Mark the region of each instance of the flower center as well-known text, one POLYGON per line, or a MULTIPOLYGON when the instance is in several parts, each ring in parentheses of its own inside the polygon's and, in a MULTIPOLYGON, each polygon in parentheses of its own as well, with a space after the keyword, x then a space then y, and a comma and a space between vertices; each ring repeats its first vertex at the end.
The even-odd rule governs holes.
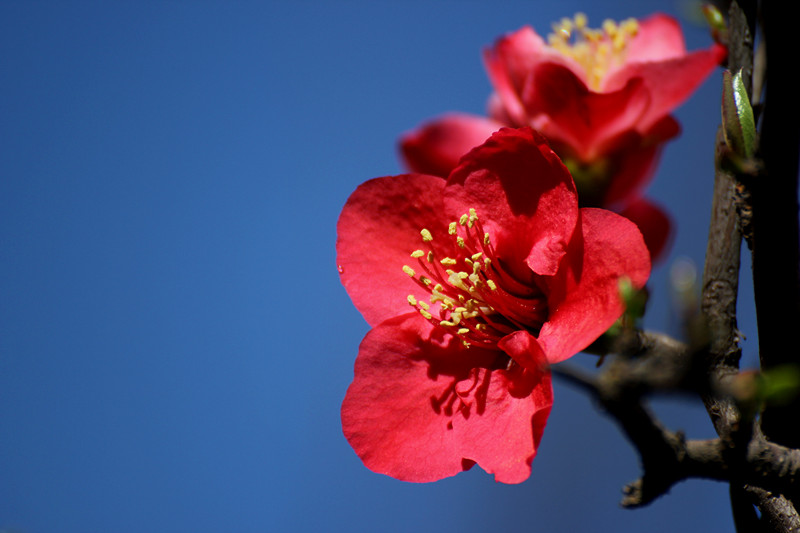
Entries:
POLYGON ((406 264, 402 270, 431 295, 429 301, 419 300, 411 294, 407 300, 424 318, 461 339, 465 346, 476 345, 492 348, 504 336, 521 329, 530 331, 537 335, 548 315, 547 302, 543 292, 534 284, 527 284, 518 280, 505 270, 493 247, 489 233, 484 231, 474 208, 462 216, 458 221, 449 224, 448 235, 457 244, 457 257, 440 257, 433 244, 433 236, 427 228, 420 231, 425 248, 412 251, 411 257, 417 259, 422 272, 418 273, 406 264))
POLYGON ((587 27, 588 20, 585 14, 577 13, 573 19, 564 18, 559 22, 553 24, 553 33, 548 35, 548 42, 551 48, 576 61, 584 68, 589 87, 594 90, 599 90, 602 80, 610 68, 623 64, 626 58, 628 45, 639 29, 638 22, 632 18, 626 19, 618 24, 612 20, 608 19, 603 22, 602 29, 592 29, 587 27))

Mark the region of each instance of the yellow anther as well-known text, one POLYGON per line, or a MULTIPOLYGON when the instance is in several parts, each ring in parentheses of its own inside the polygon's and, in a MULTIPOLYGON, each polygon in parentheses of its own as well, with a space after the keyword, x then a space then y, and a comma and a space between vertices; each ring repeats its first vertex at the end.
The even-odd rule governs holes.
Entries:
POLYGON ((429 230, 423 228, 420 232, 422 236, 424 242, 430 242, 433 240, 432 235, 429 230))
POLYGON ((434 256, 434 255, 433 251, 429 251, 427 254, 427 261, 429 262, 433 262, 434 256))
POLYGON ((484 235, 484 245, 488 246, 490 243, 490 236, 488 232, 487 231, 484 235))
POLYGON ((419 311, 421 315, 425 318, 429 320, 432 319, 432 314, 427 311, 423 309, 420 309, 419 311))
MULTIPOLYGON (((457 274, 453 274, 448 277, 448 282, 451 286, 455 287, 464 291, 469 291, 469 287, 466 286, 461 278, 457 274)), ((459 295, 459 300, 464 296, 459 295)))
POLYGON ((496 291, 497 287, 494 281, 490 279, 486 281, 486 282, 490 289, 494 291, 495 289, 496 291))
POLYGON ((464 248, 465 246, 465 242, 463 238, 459 236, 458 238, 457 236, 457 244, 460 248, 464 248))
POLYGON ((474 222, 478 220, 478 217, 474 208, 470 208, 469 211, 469 220, 468 225, 470 228, 473 227, 474 222))
POLYGON ((487 329, 487 325, 483 323, 480 323, 475 325, 475 329, 479 331, 484 331, 487 329))
POLYGON ((484 258, 484 263, 487 268, 489 267, 491 263, 491 259, 487 257, 484 258))
POLYGON ((448 231, 449 235, 455 235, 457 232, 457 223, 455 222, 451 222, 449 225, 448 231))
POLYGON ((432 282, 430 279, 424 276, 420 276, 420 280, 424 285, 429 286, 432 282))
POLYGON ((609 37, 613 37, 617 30, 617 26, 614 21, 610 19, 605 19, 602 25, 603 30, 609 37))
POLYGON ((454 327, 456 324, 453 322, 447 320, 443 320, 439 322, 439 325, 443 327, 454 327))
POLYGON ((405 264, 402 268, 403 272, 404 272, 408 275, 413 278, 416 274, 414 270, 408 266, 406 265, 405 264))
POLYGON ((613 38, 612 43, 614 52, 617 53, 621 52, 627 44, 627 35, 619 31, 613 38))
POLYGON ((461 271, 457 273, 457 276, 462 280, 467 278, 468 276, 467 272, 461 271))
POLYGON ((411 253, 411 257, 414 258, 420 258, 424 256, 425 254, 426 253, 422 250, 415 250, 415 251, 411 253))
POLYGON ((408 295, 407 299, 409 304, 414 307, 417 305, 417 301, 415 297, 412 295, 408 295))
POLYGON ((424 301, 421 300, 418 302, 420 307, 425 310, 429 310, 430 309, 430 305, 424 301))
POLYGON ((481 263, 477 262, 473 263, 473 275, 477 275, 477 274, 481 269, 482 268, 481 263))
POLYGON ((438 292, 442 291, 444 289, 443 285, 437 283, 433 288, 433 291, 438 292))
POLYGON ((470 332, 471 331, 467 328, 461 328, 456 332, 460 335, 464 335, 470 332))
POLYGON ((482 252, 480 252, 473 254, 471 257, 472 261, 478 261, 482 255, 482 252))
POLYGON ((574 23, 576 28, 580 30, 586 27, 588 23, 588 19, 586 15, 581 12, 577 12, 574 17, 574 23))
POLYGON ((458 262, 454 259, 449 257, 446 257, 440 260, 441 264, 450 266, 458 264, 456 263, 458 262))
POLYGON ((469 218, 467 214, 463 214, 460 218, 459 220, 459 224, 463 226, 466 224, 469 218))
POLYGON ((620 23, 620 27, 621 31, 631 37, 636 36, 639 31, 639 25, 637 20, 633 18, 628 18, 620 23))

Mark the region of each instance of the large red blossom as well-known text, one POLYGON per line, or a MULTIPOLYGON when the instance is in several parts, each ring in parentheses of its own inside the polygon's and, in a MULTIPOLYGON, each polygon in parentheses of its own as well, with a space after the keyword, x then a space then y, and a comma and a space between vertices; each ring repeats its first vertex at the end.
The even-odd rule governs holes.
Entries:
POLYGON ((454 475, 477 463, 500 482, 517 483, 528 477, 552 403, 551 379, 546 365, 564 360, 586 347, 611 326, 624 310, 618 292, 619 277, 628 276, 636 287, 644 286, 650 271, 649 255, 639 231, 631 221, 604 209, 579 208, 574 183, 566 168, 538 132, 527 129, 502 129, 467 155, 446 181, 434 176, 418 174, 379 178, 364 183, 349 197, 338 222, 337 252, 341 280, 353 301, 372 328, 361 344, 355 366, 355 375, 342 406, 343 431, 348 440, 368 468, 402 480, 424 482, 454 475))
POLYGON ((410 170, 446 177, 464 154, 502 126, 532 126, 545 135, 575 177, 582 206, 597 206, 628 213, 640 225, 654 257, 662 253, 669 234, 669 218, 659 207, 641 199, 642 191, 654 173, 663 144, 678 134, 679 126, 669 113, 690 96, 726 54, 724 47, 716 44, 705 50, 687 52, 679 25, 674 19, 660 13, 639 22, 630 19, 618 25, 607 20, 602 31, 587 29, 585 17, 561 21, 547 43, 528 26, 502 38, 483 55, 495 92, 490 99, 488 118, 459 114, 446 114, 401 138, 401 151, 410 170))

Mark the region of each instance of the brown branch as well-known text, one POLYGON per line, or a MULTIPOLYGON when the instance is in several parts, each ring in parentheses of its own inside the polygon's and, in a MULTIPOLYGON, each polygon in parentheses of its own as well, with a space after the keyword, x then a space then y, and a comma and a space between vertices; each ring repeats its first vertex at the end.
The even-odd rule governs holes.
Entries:
MULTIPOLYGON (((716 146, 716 171, 712 213, 703 282, 702 308, 709 335, 707 370, 710 381, 723 382, 737 374, 740 355, 736 317, 736 305, 740 256, 741 227, 753 252, 754 278, 761 272, 768 277, 772 276, 762 269, 770 261, 763 252, 765 232, 780 230, 780 226, 764 221, 764 198, 763 192, 756 195, 747 176, 735 177, 721 170, 720 157, 726 147, 719 131, 716 146), (762 213, 760 222, 754 222, 753 209, 762 213), (757 252, 752 245, 758 240, 763 251, 757 252)), ((733 71, 742 70, 742 78, 751 100, 760 102, 760 94, 752 95, 752 79, 754 72, 753 46, 756 28, 757 4, 756 0, 733 0, 729 8, 729 25, 730 33, 728 67, 733 71)), ((751 504, 743 503, 747 494, 761 510, 763 518, 760 529, 772 531, 789 531, 783 518, 795 511, 793 505, 780 495, 754 494, 752 489, 731 483, 731 500, 737 531, 754 531, 751 504)), ((741 450, 752 434, 752 420, 741 420, 741 415, 730 396, 707 390, 701 395, 718 435, 731 447, 741 450)), ((759 313, 759 335, 763 366, 764 345, 760 340, 771 333, 762 329, 765 302, 763 296, 770 288, 761 289, 762 303, 759 313)), ((794 223, 788 225, 797 228, 796 183, 793 195, 783 190, 784 200, 794 198, 794 210, 782 208, 783 212, 793 212, 794 223)), ((797 230, 788 238, 790 249, 797 250, 797 230)), ((777 424, 785 423, 789 419, 784 412, 775 418, 777 424)), ((797 262, 790 262, 789 269, 794 268, 795 289, 797 281, 797 262)), ((758 72, 757 87, 762 87, 763 73, 763 67, 758 72)), ((773 300, 770 311, 780 313, 780 307, 773 300)), ((787 106, 794 108, 792 101, 780 106, 781 112, 787 106)), ((794 69, 781 68, 786 75, 794 69)), ((799 442, 783 440, 796 447, 799 442)), ((778 211, 778 205, 772 205, 769 210, 778 211)), ((780 280, 777 284, 788 282, 785 276, 780 280)), ((790 332, 794 328, 788 327, 783 332, 790 332)), ((767 65, 775 62, 768 57, 767 65)))
MULTIPOLYGON (((719 160, 726 146, 721 130, 717 134, 717 159, 711 219, 703 278, 701 307, 708 335, 708 348, 699 364, 704 364, 706 373, 710 379, 720 381, 738 373, 741 354, 736 316, 741 237, 735 201, 735 182, 732 176, 720 168, 719 160)), ((701 395, 718 435, 729 439, 731 428, 739 422, 739 412, 729 397, 721 397, 710 390, 705 390, 701 395)))
POLYGON ((762 512, 763 519, 760 525, 765 526, 759 529, 744 529, 741 531, 776 531, 790 533, 796 533, 800 532, 800 517, 791 502, 781 495, 757 487, 745 486, 744 489, 751 498, 754 505, 757 505, 762 512))
MULTIPOLYGON (((622 505, 628 507, 644 506, 664 494, 677 482, 691 478, 703 478, 731 482, 732 486, 741 487, 745 485, 791 494, 800 493, 800 450, 791 449, 769 442, 757 433, 743 446, 738 445, 736 440, 719 439, 686 441, 682 434, 666 430, 642 403, 642 394, 661 385, 680 382, 683 372, 672 372, 678 365, 659 369, 657 362, 671 355, 689 361, 688 348, 667 337, 645 333, 631 334, 622 344, 631 349, 627 356, 618 357, 596 376, 585 371, 564 365, 553 367, 554 373, 593 395, 620 426, 639 453, 643 470, 642 477, 626 487, 622 505), (647 348, 644 353, 639 351, 643 346, 647 348), (650 369, 655 376, 643 370, 650 369)), ((778 505, 775 499, 761 503, 778 505)))

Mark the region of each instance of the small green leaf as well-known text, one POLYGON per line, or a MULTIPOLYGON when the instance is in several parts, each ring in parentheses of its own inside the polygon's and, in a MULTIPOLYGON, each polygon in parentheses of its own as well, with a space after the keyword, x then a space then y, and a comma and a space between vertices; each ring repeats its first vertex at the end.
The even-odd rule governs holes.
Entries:
POLYGON ((753 112, 742 79, 740 70, 736 75, 732 75, 727 69, 723 74, 722 109, 722 116, 723 130, 726 142, 731 150, 741 158, 750 159, 754 156, 756 133, 753 112))

